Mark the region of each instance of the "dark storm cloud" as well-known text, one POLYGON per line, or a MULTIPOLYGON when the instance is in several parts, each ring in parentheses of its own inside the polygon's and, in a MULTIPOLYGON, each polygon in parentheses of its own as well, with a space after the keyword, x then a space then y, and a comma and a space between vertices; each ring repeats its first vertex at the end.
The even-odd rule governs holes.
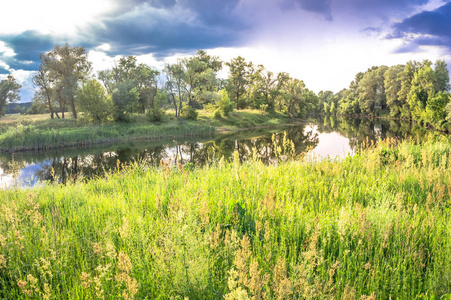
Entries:
POLYGON ((421 5, 427 4, 430 0, 351 0, 347 1, 337 1, 336 9, 341 13, 345 13, 349 12, 353 14, 362 16, 363 17, 375 17, 383 19, 387 19, 396 13, 403 12, 408 12, 412 10, 412 9, 421 5))
POLYGON ((109 43, 112 47, 110 54, 130 55, 131 54, 137 55, 151 53, 151 52, 157 56, 164 56, 173 52, 180 51, 189 51, 207 48, 213 48, 223 46, 230 46, 236 43, 234 39, 229 33, 218 30, 208 29, 191 26, 185 23, 169 24, 160 23, 159 26, 142 26, 133 22, 112 22, 107 24, 107 29, 99 29, 95 34, 96 39, 105 43, 109 43))
POLYGON ((445 46, 451 49, 451 3, 447 3, 433 11, 425 11, 415 15, 393 26, 394 32, 386 38, 393 38, 404 39, 409 45, 409 47, 398 49, 397 52, 411 52, 412 48, 414 50, 420 46, 445 46))
POLYGON ((18 35, 0 37, 0 40, 4 41, 13 49, 16 54, 15 59, 22 61, 34 61, 39 60, 40 53, 47 51, 52 49, 54 44, 54 40, 51 36, 47 35, 43 35, 35 31, 26 31, 18 35))
POLYGON ((108 53, 114 55, 146 54, 152 52, 157 58, 166 56, 176 52, 189 52, 200 49, 241 45, 242 39, 240 33, 248 28, 234 12, 239 0, 224 1, 216 0, 180 0, 176 3, 156 0, 152 1, 134 1, 141 8, 131 10, 121 15, 114 16, 103 22, 102 26, 94 25, 88 30, 91 34, 90 40, 99 43, 109 43, 113 47, 108 53), (172 10, 177 10, 179 17, 172 17, 172 10), (163 2, 167 6, 161 6, 163 2))

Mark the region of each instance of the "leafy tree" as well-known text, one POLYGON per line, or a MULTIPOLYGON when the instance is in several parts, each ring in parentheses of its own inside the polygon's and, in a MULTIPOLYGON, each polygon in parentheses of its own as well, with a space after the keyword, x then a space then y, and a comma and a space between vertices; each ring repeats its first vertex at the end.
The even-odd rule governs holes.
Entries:
POLYGON ((399 79, 400 75, 403 71, 405 67, 404 65, 396 65, 387 69, 384 75, 384 82, 385 90, 387 105, 390 111, 390 115, 394 117, 400 117, 402 108, 402 103, 399 98, 399 94, 401 90, 401 82, 399 79))
POLYGON ((199 50, 195 56, 185 58, 180 61, 184 68, 184 75, 185 89, 188 100, 188 106, 193 107, 198 103, 203 103, 203 92, 214 91, 217 89, 216 72, 222 68, 222 63, 218 57, 207 55, 204 50, 199 50))
POLYGON ((424 60, 423 62, 411 61, 407 62, 404 68, 403 72, 399 73, 398 79, 401 84, 401 88, 398 94, 398 100, 401 106, 401 111, 400 115, 404 118, 411 118, 411 109, 409 105, 408 98, 409 94, 411 90, 413 80, 415 75, 421 67, 426 66, 430 67, 433 63, 428 60, 424 60))
POLYGON ((32 78, 33 83, 37 88, 39 86, 38 97, 33 98, 33 103, 38 100, 37 106, 46 105, 50 113, 51 118, 53 119, 55 114, 59 120, 60 117, 57 111, 53 108, 56 106, 55 102, 55 80, 51 77, 52 73, 47 62, 51 61, 47 53, 41 53, 40 58, 41 63, 39 69, 36 73, 32 78))
POLYGON ((408 95, 407 100, 411 109, 413 119, 422 122, 429 122, 426 112, 426 107, 429 100, 435 97, 435 74, 430 66, 426 66, 419 69, 414 75, 411 85, 411 89, 408 95))
POLYGON ((49 75, 56 84, 56 90, 57 96, 62 104, 62 111, 67 102, 71 107, 73 117, 77 119, 77 114, 75 102, 75 98, 80 80, 86 78, 91 70, 91 64, 88 60, 87 54, 84 47, 72 47, 67 44, 63 46, 56 45, 53 50, 43 57, 45 61, 45 68, 49 68, 49 75))
POLYGON ((107 96, 106 92, 101 83, 94 79, 92 79, 83 83, 77 94, 77 102, 78 106, 83 113, 84 111, 84 116, 89 120, 95 123, 105 123, 111 113, 112 109, 112 102, 111 97, 107 96))
POLYGON ((246 62, 244 58, 240 56, 237 57, 230 60, 232 61, 225 63, 229 68, 229 72, 228 91, 235 103, 235 108, 241 108, 245 107, 246 103, 243 97, 246 93, 246 87, 248 86, 249 78, 248 74, 249 72, 248 67, 249 69, 250 64, 246 62))
POLYGON ((358 86, 359 92, 359 99, 360 107, 363 112, 367 114, 374 114, 378 115, 386 106, 385 90, 384 81, 384 74, 388 68, 385 65, 380 67, 373 67, 366 72, 363 77, 358 86))
POLYGON ((112 93, 112 98, 114 106, 114 119, 117 121, 129 121, 129 115, 133 110, 134 107, 136 107, 139 100, 139 95, 133 81, 127 81, 118 84, 116 90, 112 93))
POLYGON ((20 98, 19 92, 22 86, 16 82, 15 78, 11 75, 8 75, 6 79, 0 81, 0 116, 4 115, 5 108, 8 103, 12 103, 17 101, 21 99, 20 98))
POLYGON ((435 75, 436 78, 435 83, 435 90, 438 92, 445 92, 449 90, 450 86, 449 82, 450 80, 449 74, 446 62, 443 60, 437 60, 434 67, 435 75))
POLYGON ((185 76, 185 72, 181 61, 180 60, 175 64, 170 64, 166 65, 163 71, 167 77, 167 81, 165 85, 165 88, 172 98, 175 111, 175 116, 180 117, 181 112, 183 104, 184 92, 186 89, 184 80, 185 76), (177 107, 176 96, 178 96, 179 104, 177 107))

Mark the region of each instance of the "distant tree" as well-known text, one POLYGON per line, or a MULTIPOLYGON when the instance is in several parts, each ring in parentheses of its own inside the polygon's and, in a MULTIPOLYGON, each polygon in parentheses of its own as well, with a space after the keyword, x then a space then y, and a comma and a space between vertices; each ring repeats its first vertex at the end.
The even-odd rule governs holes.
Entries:
POLYGON ((22 86, 16 82, 15 78, 13 76, 9 75, 8 75, 6 79, 0 81, 0 116, 4 115, 6 105, 8 105, 8 103, 12 103, 17 101, 21 99, 19 93, 22 86))
POLYGON ((386 100, 391 116, 395 117, 399 117, 401 115, 402 105, 401 101, 399 99, 399 93, 401 89, 401 82, 402 81, 398 80, 400 75, 403 71, 405 67, 404 65, 396 65, 387 69, 384 75, 384 81, 386 100))
POLYGON ((204 92, 209 92, 217 90, 216 72, 222 68, 222 63, 218 57, 208 55, 204 50, 199 50, 194 56, 181 59, 180 61, 184 69, 184 75, 185 89, 188 100, 188 106, 194 108, 196 103, 203 104, 203 96, 204 92))
POLYGON ((401 106, 401 110, 400 115, 404 118, 411 118, 411 109, 408 100, 408 96, 411 90, 413 80, 415 75, 421 67, 426 66, 432 67, 432 62, 428 60, 424 60, 423 62, 411 61, 407 62, 405 66, 403 71, 399 73, 398 79, 401 84, 401 88, 398 94, 398 100, 401 106))
POLYGON ((133 81, 127 81, 118 84, 116 90, 113 92, 112 97, 114 108, 114 112, 113 116, 116 121, 129 121, 129 116, 132 111, 134 107, 136 107, 139 100, 139 95, 133 81))
POLYGON ((77 104, 80 110, 80 111, 84 112, 84 116, 90 121, 94 123, 104 123, 107 121, 112 109, 112 102, 111 97, 107 96, 106 92, 101 83, 94 79, 92 79, 83 83, 78 91, 76 99, 77 99, 77 104))
POLYGON ((446 62, 443 60, 437 60, 434 66, 435 76, 435 90, 438 92, 445 92, 449 90, 450 86, 449 82, 450 82, 449 72, 447 66, 446 62))
POLYGON ((50 113, 51 118, 53 119, 55 114, 59 120, 60 117, 55 109, 55 90, 54 86, 56 81, 51 77, 52 73, 47 62, 49 62, 48 54, 44 53, 41 53, 40 58, 41 63, 39 69, 32 78, 33 84, 40 89, 36 92, 38 96, 33 98, 33 102, 38 101, 37 106, 46 105, 50 113))
POLYGON ((183 104, 184 92, 186 89, 184 80, 185 76, 185 72, 181 61, 174 64, 167 64, 163 70, 167 78, 167 81, 165 85, 165 88, 168 92, 172 98, 175 111, 175 116, 180 118, 183 104), (176 96, 178 96, 179 103, 177 106, 176 96))
POLYGON ((50 72, 49 76, 56 84, 55 91, 59 100, 62 104, 62 109, 64 112, 64 107, 67 102, 71 108, 73 117, 77 119, 77 113, 76 109, 75 98, 78 88, 79 82, 83 79, 87 77, 91 70, 91 64, 88 60, 87 54, 84 47, 72 47, 67 44, 63 46, 56 45, 53 50, 44 56, 45 64, 45 68, 49 68, 50 72))
POLYGON ((363 77, 358 86, 359 92, 359 99, 360 107, 363 112, 367 114, 378 115, 386 106, 385 90, 384 81, 384 74, 388 68, 385 65, 380 67, 373 67, 366 72, 363 77))
POLYGON ((250 64, 246 62, 244 58, 240 56, 237 57, 230 60, 232 61, 225 63, 229 68, 228 87, 229 93, 235 104, 235 108, 240 108, 245 107, 246 103, 243 97, 246 93, 246 88, 248 85, 249 78, 248 76, 249 68, 250 64))

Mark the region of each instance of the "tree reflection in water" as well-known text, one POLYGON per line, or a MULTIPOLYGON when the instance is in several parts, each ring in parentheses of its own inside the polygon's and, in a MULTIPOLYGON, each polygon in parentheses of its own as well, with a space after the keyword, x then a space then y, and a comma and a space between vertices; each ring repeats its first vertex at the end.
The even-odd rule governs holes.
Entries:
POLYGON ((419 127, 412 126, 409 122, 375 119, 350 119, 331 117, 326 116, 320 119, 310 119, 307 124, 300 126, 293 126, 281 131, 244 131, 237 134, 223 135, 214 139, 174 141, 130 143, 126 146, 118 145, 99 146, 94 148, 68 149, 62 151, 21 153, 0 155, 0 168, 6 174, 14 174, 16 184, 20 186, 31 186, 35 183, 45 181, 65 184, 97 177, 102 177, 105 173, 135 162, 145 163, 154 166, 158 166, 161 160, 166 161, 170 159, 175 164, 191 163, 197 166, 201 166, 223 158, 230 159, 234 151, 238 152, 241 161, 245 161, 253 157, 255 151, 260 160, 267 164, 275 161, 277 148, 283 149, 284 134, 294 145, 294 159, 305 154, 308 149, 313 149, 319 144, 319 138, 318 133, 337 133, 347 138, 351 149, 361 145, 368 140, 377 140, 383 138, 389 138, 422 137, 426 132, 419 127), (31 176, 35 179, 24 178, 31 176))

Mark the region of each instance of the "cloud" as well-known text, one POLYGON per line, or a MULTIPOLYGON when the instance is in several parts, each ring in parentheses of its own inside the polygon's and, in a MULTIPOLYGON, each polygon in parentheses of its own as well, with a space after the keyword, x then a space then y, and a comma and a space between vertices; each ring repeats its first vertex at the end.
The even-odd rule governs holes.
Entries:
POLYGON ((212 6, 216 3, 224 3, 220 1, 181 1, 172 10, 162 9, 151 6, 146 2, 139 7, 104 21, 102 24, 92 25, 89 30, 90 34, 86 39, 102 44, 107 44, 112 47, 107 52, 112 55, 140 55, 152 53, 161 58, 177 52, 188 52, 204 48, 214 48, 222 46, 234 46, 241 42, 240 29, 234 28, 229 11, 235 7, 227 1, 228 4, 219 5, 214 12, 212 6), (205 2, 203 7, 200 2, 205 2), (223 13, 225 17, 220 17, 223 13))
POLYGON ((322 15, 328 20, 332 20, 331 9, 331 0, 284 0, 279 3, 279 6, 284 10, 302 9, 306 11, 317 13, 322 15))
POLYGON ((401 39, 405 41, 406 45, 396 50, 398 53, 403 52, 419 51, 420 46, 443 46, 451 50, 451 2, 450 2, 432 11, 425 11, 417 14, 406 19, 401 22, 394 24, 393 31, 387 38, 392 39, 401 39))

